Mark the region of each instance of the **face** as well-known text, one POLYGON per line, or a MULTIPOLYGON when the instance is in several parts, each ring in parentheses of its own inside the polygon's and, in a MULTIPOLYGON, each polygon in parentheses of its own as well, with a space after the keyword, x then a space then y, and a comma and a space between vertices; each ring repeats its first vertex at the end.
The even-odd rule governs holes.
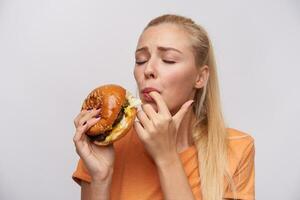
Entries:
POLYGON ((190 40, 186 32, 176 25, 170 24, 163 24, 151 27, 145 30, 140 37, 137 45, 137 49, 135 55, 136 62, 134 70, 134 74, 139 90, 139 95, 143 103, 148 103, 152 105, 157 112, 157 106, 147 93, 151 90, 142 91, 146 88, 151 88, 159 92, 167 105, 172 115, 174 115, 186 101, 194 98, 195 93, 199 79, 198 71, 196 67, 194 57, 190 40))

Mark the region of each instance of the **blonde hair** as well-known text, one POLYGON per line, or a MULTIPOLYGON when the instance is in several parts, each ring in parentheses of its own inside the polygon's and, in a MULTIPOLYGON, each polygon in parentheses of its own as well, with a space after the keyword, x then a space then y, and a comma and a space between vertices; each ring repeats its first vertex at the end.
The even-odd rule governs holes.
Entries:
POLYGON ((187 32, 191 40, 196 65, 198 69, 205 65, 207 65, 209 69, 209 79, 204 87, 196 91, 194 99, 193 111, 196 116, 196 122, 193 126, 193 138, 198 154, 200 179, 201 185, 202 199, 207 200, 219 200, 223 198, 225 183, 227 182, 229 187, 235 195, 235 187, 229 173, 228 167, 227 148, 228 147, 226 126, 224 121, 221 107, 219 89, 217 73, 215 60, 212 45, 207 33, 204 28, 197 24, 189 18, 177 15, 171 15, 169 14, 160 16, 150 21, 143 31, 150 27, 165 23, 169 23, 177 25, 187 32))

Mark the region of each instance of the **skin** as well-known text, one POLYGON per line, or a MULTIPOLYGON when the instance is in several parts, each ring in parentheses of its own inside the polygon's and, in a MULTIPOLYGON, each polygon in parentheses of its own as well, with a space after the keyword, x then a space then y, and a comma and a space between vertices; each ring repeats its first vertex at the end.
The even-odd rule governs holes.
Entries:
POLYGON ((162 24, 160 25, 151 27, 145 30, 141 36, 138 43, 136 53, 136 64, 134 70, 134 75, 140 92, 139 94, 143 102, 142 109, 138 112, 137 117, 139 121, 134 124, 137 134, 143 143, 146 149, 156 164, 164 199, 194 199, 194 197, 187 178, 178 153, 190 146, 192 142, 191 135, 190 124, 195 118, 192 112, 191 104, 197 88, 203 87, 208 77, 208 66, 203 66, 200 71, 196 68, 195 61, 189 37, 187 33, 177 26, 172 24, 162 24), (146 98, 141 90, 146 87, 153 87, 159 90, 148 93, 151 98, 146 98))
MULTIPOLYGON (((140 37, 137 46, 136 59, 137 63, 134 68, 134 75, 139 89, 146 87, 153 87, 159 90, 159 92, 150 92, 151 101, 146 101, 140 91, 140 96, 143 102, 142 109, 137 113, 138 122, 135 122, 134 127, 139 137, 156 164, 164 199, 194 199, 192 192, 179 157, 178 153, 192 145, 190 125, 195 118, 190 105, 197 89, 203 87, 207 81, 209 75, 207 65, 197 69, 195 65, 194 58, 188 34, 178 27, 171 24, 162 24, 157 26, 151 27, 144 31, 140 37), (169 50, 165 47, 176 49, 177 50, 169 50)), ((78 154, 87 168, 92 179, 91 183, 81 182, 81 199, 110 199, 110 188, 112 179, 114 158, 114 149, 112 145, 106 147, 102 147, 92 144, 84 133, 100 119, 95 118, 100 112, 96 110, 83 110, 78 114, 74 120, 76 131, 73 140, 78 154)))
MULTIPOLYGON (((163 24, 146 29, 142 34, 139 39, 135 56, 136 58, 136 64, 134 70, 134 74, 139 90, 140 97, 144 103, 142 107, 145 114, 150 113, 152 107, 157 113, 158 107, 157 103, 166 104, 168 110, 164 114, 165 117, 174 116, 178 112, 182 105, 190 100, 193 100, 196 90, 204 86, 209 75, 208 70, 208 66, 204 66, 199 69, 196 68, 194 56, 189 36, 186 32, 176 25, 170 24, 163 24), (141 90, 146 87, 153 87, 159 90, 159 93, 154 92, 159 99, 158 102, 144 100, 141 90), (172 48, 175 50, 169 50, 165 48, 172 48), (165 47, 163 49, 159 47, 165 47)), ((182 120, 183 116, 175 122, 178 130, 178 139, 176 145, 179 152, 192 145, 192 140, 190 132, 190 124, 195 118, 190 107, 186 112, 186 118, 182 120)), ((137 115, 145 119, 143 112, 137 115)), ((148 95, 155 95, 151 93, 148 95)))
POLYGON ((88 170, 91 177, 91 184, 84 181, 81 182, 81 200, 92 200, 97 199, 106 200, 110 198, 110 192, 109 194, 112 178, 113 173, 114 153, 114 149, 112 145, 105 147, 101 147, 94 144, 90 142, 85 133, 92 126, 97 123, 100 118, 95 118, 100 112, 100 110, 84 110, 79 113, 74 120, 74 124, 76 128, 75 134, 73 138, 77 153, 83 161, 88 170))

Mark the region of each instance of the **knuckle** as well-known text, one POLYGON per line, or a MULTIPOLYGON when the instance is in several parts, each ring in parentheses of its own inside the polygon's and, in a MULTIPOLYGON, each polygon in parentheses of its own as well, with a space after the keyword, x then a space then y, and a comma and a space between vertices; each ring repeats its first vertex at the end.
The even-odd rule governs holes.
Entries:
POLYGON ((80 119, 78 125, 82 125, 83 124, 85 120, 84 119, 80 119))
POLYGON ((163 119, 159 120, 153 120, 153 123, 155 127, 159 129, 162 125, 163 125, 164 121, 163 119))
POLYGON ((81 132, 81 127, 80 126, 76 128, 76 132, 75 135, 81 132))
POLYGON ((80 125, 84 125, 84 123, 89 121, 90 119, 90 117, 85 117, 80 119, 78 124, 80 125))
POLYGON ((84 133, 86 129, 87 126, 88 127, 89 126, 88 122, 86 127, 85 126, 83 126, 79 127, 79 131, 82 133, 84 133))
POLYGON ((84 127, 81 126, 77 128, 76 133, 77 134, 82 134, 84 131, 84 127))
POLYGON ((78 140, 74 135, 73 140, 74 144, 76 145, 76 144, 78 140))
POLYGON ((165 116, 164 119, 166 122, 171 122, 172 120, 173 119, 169 116, 165 116))
POLYGON ((172 121, 172 118, 168 116, 163 116, 162 118, 161 116, 161 121, 165 123, 168 123, 172 121))

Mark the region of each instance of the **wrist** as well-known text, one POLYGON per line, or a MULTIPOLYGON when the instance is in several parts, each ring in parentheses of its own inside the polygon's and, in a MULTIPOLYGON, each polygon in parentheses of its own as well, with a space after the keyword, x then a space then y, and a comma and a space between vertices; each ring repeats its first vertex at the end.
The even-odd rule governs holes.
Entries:
POLYGON ((169 168, 169 167, 174 165, 175 164, 181 163, 180 157, 179 156, 177 152, 173 152, 175 153, 170 154, 167 156, 163 158, 157 159, 156 163, 157 167, 162 168, 169 168))
POLYGON ((110 195, 111 181, 106 180, 101 182, 97 180, 92 180, 92 182, 90 184, 90 191, 89 189, 90 196, 90 200, 108 200, 110 199, 110 195))
POLYGON ((91 179, 92 179, 91 182, 93 182, 95 184, 100 184, 105 185, 110 183, 112 179, 113 173, 113 169, 110 169, 107 173, 103 174, 105 173, 100 173, 92 176, 91 179))

